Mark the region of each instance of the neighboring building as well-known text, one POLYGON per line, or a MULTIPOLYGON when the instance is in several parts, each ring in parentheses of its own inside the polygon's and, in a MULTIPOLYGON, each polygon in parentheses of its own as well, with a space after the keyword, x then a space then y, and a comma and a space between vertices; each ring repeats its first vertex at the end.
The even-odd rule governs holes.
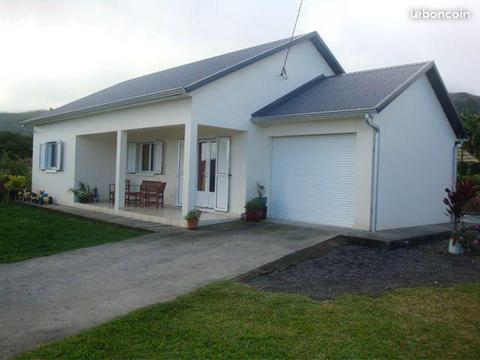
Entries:
POLYGON ((350 73, 346 73, 316 32, 295 37, 292 42, 286 68, 288 80, 280 76, 289 41, 284 39, 128 80, 58 108, 24 123, 34 126, 33 188, 46 190, 54 195, 59 204, 79 206, 69 191, 79 180, 97 187, 102 201, 107 201, 109 184, 116 184, 119 195, 111 209, 104 205, 102 209, 133 217, 136 209, 123 210, 122 184, 128 179, 137 184, 146 179, 166 181, 165 202, 180 224, 182 214, 196 206, 236 216, 243 212, 245 201, 255 195, 256 181, 266 185, 270 218, 376 230, 446 222, 443 207, 444 188, 451 186, 455 178, 455 146, 465 134, 434 63, 428 62, 350 73))

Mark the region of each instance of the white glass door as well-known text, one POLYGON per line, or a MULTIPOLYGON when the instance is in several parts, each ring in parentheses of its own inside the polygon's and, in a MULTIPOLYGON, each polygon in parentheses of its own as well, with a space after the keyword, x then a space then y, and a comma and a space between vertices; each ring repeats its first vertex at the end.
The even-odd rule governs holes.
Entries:
POLYGON ((203 140, 198 142, 197 185, 196 205, 200 207, 211 208, 215 208, 216 188, 216 180, 215 173, 216 175, 217 149, 217 140, 203 140))

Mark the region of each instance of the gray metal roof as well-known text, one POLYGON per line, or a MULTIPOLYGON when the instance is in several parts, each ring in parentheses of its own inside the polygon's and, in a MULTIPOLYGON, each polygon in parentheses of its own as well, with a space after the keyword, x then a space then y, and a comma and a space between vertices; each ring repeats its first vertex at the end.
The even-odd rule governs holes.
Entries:
POLYGON ((436 68, 433 62, 416 63, 329 76, 321 75, 310 81, 252 114, 252 122, 257 123, 272 123, 286 118, 311 116, 335 116, 366 112, 380 112, 420 76, 426 74, 455 132, 459 138, 463 138, 465 133, 460 121, 436 68))
MULTIPOLYGON (((180 66, 166 70, 157 72, 122 82, 100 91, 50 111, 36 118, 26 121, 32 123, 43 120, 63 119, 84 114, 156 99, 161 97, 177 95, 192 91, 206 84, 216 80, 230 73, 273 54, 287 47, 290 39, 286 38, 281 40, 271 42, 180 66)), ((343 69, 317 33, 314 32, 297 36, 293 39, 292 44, 307 40, 311 40, 335 73, 344 73, 343 69)))
POLYGON ((252 117, 275 116, 280 116, 303 113, 314 113, 375 108, 378 103, 384 99, 427 63, 418 63, 407 65, 349 73, 333 76, 320 76, 283 97, 277 102, 267 106, 254 113, 252 117))

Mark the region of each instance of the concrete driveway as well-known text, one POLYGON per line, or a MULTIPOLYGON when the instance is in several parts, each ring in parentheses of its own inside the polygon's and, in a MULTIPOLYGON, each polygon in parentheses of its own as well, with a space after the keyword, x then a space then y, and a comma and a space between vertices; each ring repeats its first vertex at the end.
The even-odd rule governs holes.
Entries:
POLYGON ((12 264, 0 265, 0 358, 6 358, 31 349, 43 343, 62 338, 149 304, 166 301, 213 281, 230 278, 245 272, 283 256, 325 240, 335 235, 321 230, 262 222, 257 224, 233 223, 206 227, 195 232, 164 226, 153 234, 130 240, 72 251, 12 264))

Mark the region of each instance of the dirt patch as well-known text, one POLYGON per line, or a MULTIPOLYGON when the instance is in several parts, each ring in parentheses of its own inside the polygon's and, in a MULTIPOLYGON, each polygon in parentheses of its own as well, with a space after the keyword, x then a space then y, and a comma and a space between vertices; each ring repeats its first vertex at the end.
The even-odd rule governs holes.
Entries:
POLYGON ((378 295, 393 289, 405 287, 428 286, 442 286, 465 282, 475 282, 480 281, 480 257, 471 255, 450 255, 447 251, 447 241, 436 242, 424 244, 417 247, 408 249, 404 248, 388 251, 376 248, 349 245, 335 249, 327 254, 314 259, 305 261, 283 270, 260 276, 244 282, 262 290, 282 292, 299 293, 318 299, 326 299, 352 293, 378 295))

